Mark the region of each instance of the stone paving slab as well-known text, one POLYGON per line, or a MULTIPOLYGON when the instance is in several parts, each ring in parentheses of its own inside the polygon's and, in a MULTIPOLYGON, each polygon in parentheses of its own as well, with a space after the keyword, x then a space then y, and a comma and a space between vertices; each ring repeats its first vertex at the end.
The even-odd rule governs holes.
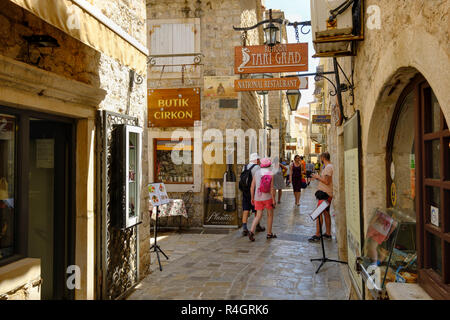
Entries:
MULTIPOLYGON (((310 244, 307 240, 314 232, 314 223, 307 214, 313 211, 316 201, 314 197, 315 186, 313 182, 302 194, 300 207, 293 206, 294 201, 293 192, 287 189, 283 192, 282 203, 277 206, 274 217, 274 232, 278 235, 277 239, 267 240, 264 233, 257 233, 255 242, 250 242, 247 237, 242 237, 240 229, 220 234, 163 233, 158 241, 162 249, 171 257, 167 262, 162 256, 163 272, 158 271, 156 257, 152 257, 152 272, 136 286, 135 290, 129 295, 128 299, 228 299, 234 300, 247 299, 263 300, 268 299, 291 299, 295 300, 312 299, 322 300, 331 299, 348 299, 349 292, 344 283, 342 273, 346 269, 335 263, 326 263, 318 274, 314 274, 320 262, 310 262, 311 258, 321 257, 321 243, 310 244)), ((325 249, 329 258, 337 258, 337 245, 334 239, 325 241, 325 249)), ((265 217, 261 223, 265 225, 265 217)))

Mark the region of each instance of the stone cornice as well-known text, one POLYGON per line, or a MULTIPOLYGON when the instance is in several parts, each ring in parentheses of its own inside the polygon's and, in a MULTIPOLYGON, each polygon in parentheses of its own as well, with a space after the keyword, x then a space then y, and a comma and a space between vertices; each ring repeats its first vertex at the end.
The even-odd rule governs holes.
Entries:
POLYGON ((29 93, 47 97, 88 107, 97 107, 104 98, 106 94, 105 90, 98 88, 73 80, 63 77, 51 72, 46 71, 16 60, 0 55, 0 86, 13 88, 17 90, 25 91, 29 93))

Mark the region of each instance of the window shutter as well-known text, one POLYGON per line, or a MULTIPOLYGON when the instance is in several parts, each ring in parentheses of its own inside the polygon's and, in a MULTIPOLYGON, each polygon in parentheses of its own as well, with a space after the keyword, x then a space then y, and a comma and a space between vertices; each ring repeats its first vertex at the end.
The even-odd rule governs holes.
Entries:
MULTIPOLYGON (((195 43, 196 27, 195 23, 153 23, 149 22, 149 49, 151 55, 166 54, 175 54, 192 53, 196 52, 195 43)), ((193 57, 171 57, 167 58, 157 58, 157 64, 191 64, 193 61, 193 57)), ((164 72, 181 72, 181 67, 166 67, 164 72)))

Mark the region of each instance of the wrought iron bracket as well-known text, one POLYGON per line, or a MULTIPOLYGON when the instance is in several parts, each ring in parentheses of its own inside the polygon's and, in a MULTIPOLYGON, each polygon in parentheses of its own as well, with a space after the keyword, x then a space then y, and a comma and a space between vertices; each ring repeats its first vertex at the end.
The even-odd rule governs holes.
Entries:
POLYGON ((184 54, 168 54, 154 55, 150 55, 148 58, 147 64, 151 67, 167 67, 177 66, 198 65, 202 65, 202 59, 205 56, 201 53, 186 53, 184 54), (157 63, 156 59, 160 58, 179 57, 189 57, 189 56, 193 57, 193 62, 189 64, 157 64, 157 63))
POLYGON ((326 79, 332 86, 334 89, 329 91, 330 96, 337 96, 339 107, 340 112, 344 121, 348 119, 344 113, 342 101, 342 92, 350 91, 350 96, 354 97, 354 85, 352 80, 351 82, 338 62, 336 58, 333 58, 333 63, 334 69, 333 71, 310 73, 305 73, 294 75, 287 75, 282 78, 293 77, 301 77, 314 76, 315 81, 319 81, 320 78, 326 79), (346 80, 348 84, 344 83, 341 83, 340 78, 339 69, 343 73, 346 80), (335 82, 333 82, 327 75, 335 75, 335 82))
POLYGON ((272 18, 272 11, 270 8, 269 13, 269 19, 268 19, 261 21, 254 25, 249 27, 237 27, 233 26, 234 31, 247 31, 252 30, 262 25, 267 24, 276 23, 281 25, 285 24, 289 26, 293 26, 296 30, 299 26, 301 26, 300 30, 302 34, 307 34, 311 31, 309 30, 306 32, 303 31, 303 28, 307 26, 311 26, 311 21, 295 22, 290 22, 286 19, 277 18, 275 19, 272 18))

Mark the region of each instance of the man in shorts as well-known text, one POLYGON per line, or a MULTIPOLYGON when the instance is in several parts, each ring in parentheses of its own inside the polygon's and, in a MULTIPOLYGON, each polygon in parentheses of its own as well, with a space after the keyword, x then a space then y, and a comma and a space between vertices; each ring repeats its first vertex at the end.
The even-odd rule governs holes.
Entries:
MULTIPOLYGON (((256 214, 256 211, 254 207, 251 202, 251 197, 250 190, 247 192, 243 192, 242 206, 243 212, 242 220, 243 226, 243 233, 242 231, 243 236, 248 236, 248 229, 247 224, 249 213, 251 212, 256 214)), ((259 163, 260 165, 260 159, 257 153, 254 153, 250 155, 249 163, 243 167, 243 172, 247 167, 251 172, 253 178, 256 173, 260 168, 259 163)), ((265 231, 265 228, 258 223, 256 227, 256 232, 265 231)))

